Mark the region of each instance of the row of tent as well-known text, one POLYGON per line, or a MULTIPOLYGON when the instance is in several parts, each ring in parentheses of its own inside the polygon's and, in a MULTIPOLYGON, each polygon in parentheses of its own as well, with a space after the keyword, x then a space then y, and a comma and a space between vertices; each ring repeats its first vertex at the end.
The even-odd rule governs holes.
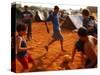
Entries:
MULTIPOLYGON (((64 28, 73 29, 71 30, 76 29, 77 29, 81 27, 82 27, 82 17, 79 15, 68 15, 67 17, 66 15, 66 20, 62 23, 62 27, 64 28)), ((49 14, 46 12, 45 13, 41 12, 38 11, 38 15, 36 14, 35 13, 34 20, 34 21, 39 22, 40 22, 46 19, 49 14)))
MULTIPOLYGON (((82 27, 82 17, 79 15, 66 15, 66 20, 62 23, 62 27, 64 28, 73 29, 71 30, 76 29, 77 29, 81 27, 82 27)), ((50 13, 50 10, 43 10, 45 9, 41 10, 33 9, 35 10, 31 10, 31 12, 33 15, 33 21, 40 22, 44 21, 45 20, 46 20, 50 13)), ((18 17, 20 17, 19 13, 20 14, 19 12, 18 17)), ((21 10, 21 12, 22 12, 22 11, 21 10)), ((18 12, 17 11, 17 13, 18 13, 18 12)), ((16 16, 17 18, 17 15, 16 16)))

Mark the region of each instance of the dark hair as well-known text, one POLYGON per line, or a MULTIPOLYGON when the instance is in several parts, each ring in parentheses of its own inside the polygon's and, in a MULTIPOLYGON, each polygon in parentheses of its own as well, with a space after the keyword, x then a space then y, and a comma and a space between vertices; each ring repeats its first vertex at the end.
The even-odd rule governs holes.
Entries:
POLYGON ((88 31, 85 27, 81 27, 80 29, 79 27, 78 34, 78 35, 83 37, 88 35, 88 31))
POLYGON ((90 16, 90 19, 95 20, 95 17, 94 16, 90 16))
POLYGON ((54 6, 54 10, 57 10, 55 9, 59 10, 59 7, 58 6, 54 6))
POLYGON ((83 9, 82 14, 82 15, 89 16, 90 14, 89 10, 87 9, 83 9))
POLYGON ((54 11, 50 10, 49 13, 50 14, 54 11))
POLYGON ((28 7, 29 6, 25 5, 24 8, 27 9, 28 7))
POLYGON ((26 31, 26 26, 22 24, 18 24, 17 27, 17 32, 24 31, 26 31))

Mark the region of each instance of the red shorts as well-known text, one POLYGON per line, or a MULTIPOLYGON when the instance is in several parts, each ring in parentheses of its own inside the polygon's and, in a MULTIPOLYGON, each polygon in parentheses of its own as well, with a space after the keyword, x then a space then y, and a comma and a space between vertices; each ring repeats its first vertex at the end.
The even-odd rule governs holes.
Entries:
POLYGON ((18 57, 19 62, 21 63, 24 69, 28 69, 28 63, 34 63, 34 60, 32 59, 30 55, 29 55, 22 57, 18 57))

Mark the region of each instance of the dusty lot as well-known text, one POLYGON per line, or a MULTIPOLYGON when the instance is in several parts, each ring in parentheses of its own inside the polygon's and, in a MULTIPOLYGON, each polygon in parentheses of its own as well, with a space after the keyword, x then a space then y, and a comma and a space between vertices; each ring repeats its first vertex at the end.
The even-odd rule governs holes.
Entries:
MULTIPOLYGON (((51 33, 48 34, 44 25, 44 23, 40 22, 41 23, 36 23, 36 22, 32 24, 32 40, 27 42, 28 44, 28 46, 34 46, 34 49, 30 51, 29 52, 34 60, 38 61, 38 67, 40 68, 44 68, 41 70, 62 70, 65 68, 61 67, 61 63, 63 62, 63 55, 65 54, 69 54, 71 56, 74 44, 75 44, 75 42, 78 38, 77 34, 76 33, 71 31, 72 30, 66 30, 68 29, 62 30, 62 31, 64 38, 64 49, 67 51, 63 53, 62 52, 60 49, 60 45, 58 41, 54 43, 49 47, 49 50, 46 54, 46 51, 44 47, 48 42, 51 37, 52 33, 52 27, 51 23, 48 23, 49 28, 51 33), (40 56, 44 55, 45 53, 45 56, 41 57, 40 56)), ((65 64, 66 68, 67 66, 69 71, 69 69, 75 69, 80 68, 81 64, 80 55, 80 53, 78 53, 75 55, 75 59, 73 63, 70 63, 70 62, 67 64, 65 64)), ((17 59, 16 64, 17 62, 17 66, 16 68, 17 72, 20 72, 22 68, 22 67, 19 61, 17 59)), ((33 65, 29 64, 30 67, 33 65)))

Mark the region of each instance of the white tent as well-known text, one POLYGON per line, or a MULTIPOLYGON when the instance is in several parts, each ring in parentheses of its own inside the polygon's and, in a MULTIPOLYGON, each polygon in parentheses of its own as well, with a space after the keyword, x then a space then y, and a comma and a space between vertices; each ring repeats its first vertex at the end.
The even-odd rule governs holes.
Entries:
MULTIPOLYGON (((39 11, 38 9, 37 13, 38 11, 38 17, 35 13, 35 17, 38 18, 39 21, 43 21, 47 19, 48 13, 44 11, 39 11)), ((37 19, 34 20, 37 21, 37 19)))
POLYGON ((63 28, 74 29, 80 29, 78 28, 82 27, 82 17, 78 15, 71 15, 67 16, 67 17, 65 21, 62 25, 63 28))
POLYGON ((69 15, 69 17, 73 23, 76 28, 79 29, 81 26, 82 28, 82 20, 81 16, 77 16, 76 14, 76 16, 72 15, 69 15))

